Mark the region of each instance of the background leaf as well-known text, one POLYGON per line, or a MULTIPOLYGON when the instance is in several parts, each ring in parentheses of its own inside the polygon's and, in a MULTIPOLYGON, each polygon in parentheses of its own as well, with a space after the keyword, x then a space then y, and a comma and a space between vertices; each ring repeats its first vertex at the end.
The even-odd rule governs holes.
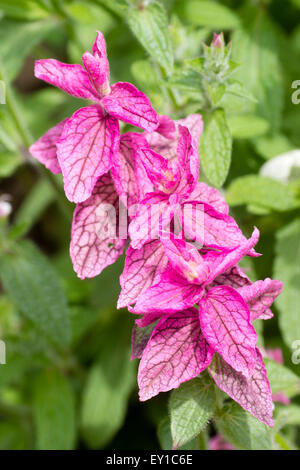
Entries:
POLYGON ((140 9, 136 8, 130 8, 128 14, 128 22, 131 29, 137 38, 141 43, 150 56, 162 66, 168 75, 171 74, 173 67, 173 53, 171 41, 168 30, 168 21, 165 9, 161 3, 156 1, 140 9))
POLYGON ((226 179, 229 170, 231 158, 231 150, 232 142, 230 132, 228 127, 224 110, 220 109, 215 109, 211 114, 205 117, 204 133, 201 137, 200 141, 199 150, 200 161, 204 171, 210 182, 213 186, 220 187, 226 179))
POLYGON ((169 404, 170 415, 171 419, 171 430, 173 442, 173 448, 177 449, 191 440, 199 434, 213 414, 215 398, 214 387, 212 381, 205 375, 199 377, 183 384, 177 389, 172 392, 169 404))
POLYGON ((226 406, 222 411, 222 417, 216 418, 216 423, 219 430, 226 440, 230 442, 235 448, 245 450, 269 450, 272 448, 271 441, 271 436, 270 429, 236 404, 226 406))
POLYGON ((27 241, 19 244, 18 247, 0 256, 0 276, 5 290, 23 314, 28 318, 47 336, 61 348, 63 348, 70 342, 70 322, 66 299, 63 292, 54 269, 49 262, 32 243, 27 241))
POLYGON ((284 339, 287 346, 292 349, 293 342, 300 339, 300 324, 299 320, 300 310, 300 292, 299 288, 300 282, 300 220, 296 219, 283 228, 277 233, 276 240, 276 256, 274 266, 274 275, 279 277, 283 283, 283 292, 275 302, 278 307, 280 312, 279 321, 280 328, 284 339))
POLYGON ((34 387, 33 407, 37 438, 37 448, 44 450, 68 450, 74 448, 76 431, 75 412, 75 399, 74 394, 70 385, 66 378, 57 370, 52 370, 42 371, 37 378, 34 387))

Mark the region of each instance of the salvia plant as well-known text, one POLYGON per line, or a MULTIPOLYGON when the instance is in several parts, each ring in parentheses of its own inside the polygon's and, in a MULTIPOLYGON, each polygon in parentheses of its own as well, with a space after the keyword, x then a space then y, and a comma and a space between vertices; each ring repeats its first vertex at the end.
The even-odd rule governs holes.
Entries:
POLYGON ((296 30, 291 39, 284 30, 286 26, 275 1, 159 1, 155 0, 71 1, 2 2, 0 72, 3 85, 0 136, 0 176, 9 178, 0 198, 0 275, 4 292, 0 299, 0 330, 3 334, 0 394, 0 448, 72 449, 78 441, 91 448, 107 447, 147 448, 158 444, 125 440, 144 427, 157 426, 158 441, 163 449, 295 449, 299 443, 300 408, 299 351, 300 347, 299 304, 300 177, 299 136, 294 121, 299 113, 295 60, 286 56, 300 57, 298 21, 300 17, 298 0, 286 2, 286 23, 296 30), (22 95, 25 73, 39 90, 22 95), (128 405, 139 418, 136 427, 130 414, 121 432, 128 405), (38 249, 37 244, 52 257, 52 262, 38 249), (22 184, 33 188, 24 196, 22 184))

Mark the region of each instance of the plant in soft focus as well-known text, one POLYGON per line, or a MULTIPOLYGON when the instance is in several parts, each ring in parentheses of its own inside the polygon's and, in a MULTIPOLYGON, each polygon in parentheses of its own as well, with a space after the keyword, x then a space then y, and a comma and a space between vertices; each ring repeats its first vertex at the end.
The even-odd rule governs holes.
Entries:
MULTIPOLYGON (((0 79, 6 83, 5 108, 0 110, 0 176, 12 176, 18 167, 15 190, 8 183, 9 200, 1 199, 0 248, 0 276, 4 292, 0 297, 0 331, 7 345, 8 361, 0 370, 0 415, 8 410, 8 421, 0 421, 0 447, 52 449, 75 447, 77 442, 92 448, 133 448, 127 440, 139 428, 157 426, 159 443, 163 449, 290 449, 300 445, 296 426, 300 425, 298 352, 299 328, 299 223, 300 191, 299 176, 290 163, 283 182, 276 161, 300 143, 292 123, 295 110, 285 111, 282 88, 296 69, 281 52, 288 49, 274 22, 276 7, 246 1, 239 12, 219 2, 168 2, 152 1, 32 2, 32 7, 11 9, 0 1, 4 13, 3 30, 9 32, 16 13, 27 21, 19 25, 20 36, 32 43, 21 61, 8 52, 15 38, 0 55, 0 79), (29 54, 30 80, 34 61, 35 92, 21 98, 24 60, 29 54), (33 186, 24 201, 23 185, 33 186), (53 257, 52 264, 36 245, 53 257), (138 406, 138 424, 131 418, 138 406), (148 401, 148 408, 134 402, 139 397, 140 402, 148 401), (269 160, 260 170, 261 159, 269 160), (83 52, 94 41, 91 52, 83 52)), ((296 55, 300 53, 297 29, 292 40, 296 55)), ((145 442, 141 433, 140 449, 157 445, 145 442)))
MULTIPOLYGON (((53 59, 38 61, 35 67, 35 75, 78 96, 99 100, 98 108, 83 108, 85 118, 77 120, 78 113, 59 125, 60 137, 52 129, 30 148, 31 153, 50 169, 55 158, 55 167, 64 169, 65 192, 79 202, 75 211, 72 232, 72 258, 80 277, 95 275, 121 255, 127 241, 115 233, 115 242, 111 233, 104 238, 99 230, 99 210, 103 205, 107 212, 117 204, 117 194, 131 200, 138 194, 136 215, 132 215, 129 229, 131 249, 122 276, 122 288, 130 298, 124 301, 125 294, 121 294, 122 305, 136 303, 132 312, 143 316, 137 323, 137 328, 151 326, 151 336, 147 328, 146 336, 139 334, 138 344, 133 340, 132 358, 141 357, 139 372, 140 399, 145 401, 158 393, 168 391, 197 376, 207 368, 217 385, 244 408, 267 425, 273 426, 271 391, 260 352, 256 347, 257 337, 252 322, 257 319, 266 319, 273 316, 269 308, 281 291, 281 282, 268 279, 252 283, 237 265, 244 255, 258 256, 252 247, 258 242, 258 230, 254 231, 251 239, 247 242, 234 220, 228 214, 228 207, 220 194, 209 186, 198 183, 199 159, 197 148, 202 126, 201 116, 196 116, 176 125, 165 116, 159 121, 147 98, 130 84, 117 84, 111 92, 108 84, 106 46, 102 34, 98 33, 92 56, 85 52, 83 59, 87 73, 77 67, 59 63, 53 59), (132 124, 144 126, 148 132, 147 137, 136 134, 130 136, 132 145, 124 151, 106 132, 100 133, 100 128, 109 129, 112 125, 102 124, 110 112, 115 117, 126 119, 132 124), (171 223, 176 215, 184 228, 183 239, 177 242, 171 223), (190 236, 194 224, 194 241, 201 244, 200 250, 185 241, 184 237, 190 236), (102 167, 103 150, 106 146, 110 152, 109 166, 102 167), (129 173, 139 191, 133 190, 123 177, 129 173), (202 226, 193 219, 200 208, 203 212, 202 226), (198 125, 197 140, 192 137, 188 127, 198 125), (110 174, 101 175, 113 165, 115 160, 121 162, 110 174), (132 267, 137 257, 144 264, 136 270, 132 267), (134 281, 140 292, 132 296, 131 285, 134 281), (165 138, 164 146, 159 137, 151 137, 151 130, 165 138), (160 252, 160 259, 153 255, 153 243, 160 252), (189 213, 180 209, 190 201, 189 213), (88 191, 77 190, 86 186, 93 182, 88 191), (160 155, 150 147, 159 148, 160 155), (81 170, 88 167, 89 174, 81 170), (102 157, 99 162, 94 156, 102 157), (146 243, 149 250, 143 250, 146 243), (128 111, 133 117, 127 118, 128 111)), ((213 37, 212 52, 223 47, 222 37, 213 37)), ((111 225, 111 217, 102 215, 101 225, 111 225)), ((212 63, 223 69, 218 53, 212 63)), ((134 327, 134 339, 138 333, 134 327)))

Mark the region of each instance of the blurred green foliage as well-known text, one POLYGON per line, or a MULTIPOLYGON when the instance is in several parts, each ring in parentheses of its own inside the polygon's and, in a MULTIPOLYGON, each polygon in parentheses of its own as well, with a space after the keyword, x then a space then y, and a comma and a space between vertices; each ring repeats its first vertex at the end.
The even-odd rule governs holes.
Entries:
POLYGON ((218 430, 235 446, 242 449, 271 448, 289 449, 300 447, 300 366, 292 357, 300 336, 300 174, 285 182, 259 175, 263 163, 284 152, 300 147, 300 105, 292 103, 292 82, 300 79, 300 0, 168 0, 164 1, 120 0, 0 0, 0 79, 6 83, 6 104, 0 105, 0 169, 1 195, 8 194, 13 210, 9 220, 0 219, 0 276, 2 287, 0 298, 0 336, 6 345, 6 364, 0 365, 0 449, 63 449, 86 448, 144 449, 171 448, 171 433, 184 448, 205 448, 209 434, 218 430), (97 29, 106 36, 112 81, 130 81, 147 94, 157 111, 177 119, 194 112, 202 112, 205 119, 205 132, 200 145, 201 179, 223 189, 232 212, 247 235, 255 224, 262 231, 258 251, 265 255, 247 266, 252 278, 274 276, 284 282, 284 290, 274 309, 275 317, 264 324, 257 322, 261 346, 282 348, 285 360, 284 367, 268 360, 271 385, 276 392, 284 392, 294 400, 291 406, 275 405, 275 428, 271 432, 237 405, 231 403, 214 424, 204 427, 212 412, 211 390, 207 389, 194 398, 198 378, 186 385, 190 402, 182 401, 182 387, 171 395, 169 419, 166 393, 143 405, 138 402, 136 380, 137 361, 129 362, 130 337, 133 320, 128 312, 115 309, 123 260, 108 268, 96 279, 81 281, 74 274, 68 252, 72 206, 64 199, 60 177, 50 177, 29 155, 27 147, 50 127, 76 110, 80 105, 79 101, 36 80, 33 75, 34 59, 53 57, 69 63, 80 63, 82 52, 91 49, 97 29), (214 31, 223 31, 226 42, 232 41, 232 68, 225 78, 207 76, 203 60, 205 48, 203 42, 210 43, 214 31), (179 424, 187 412, 195 417, 194 426, 183 431, 179 424))

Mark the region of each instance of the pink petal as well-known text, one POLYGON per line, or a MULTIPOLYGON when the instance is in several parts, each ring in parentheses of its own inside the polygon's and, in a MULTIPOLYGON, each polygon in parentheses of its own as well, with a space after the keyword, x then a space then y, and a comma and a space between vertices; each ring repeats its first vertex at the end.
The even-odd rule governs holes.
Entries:
POLYGON ((176 189, 176 193, 182 196, 189 196, 195 187, 198 180, 199 174, 199 158, 198 151, 193 142, 192 137, 189 131, 186 127, 180 125, 178 126, 179 134, 179 138, 177 147, 178 163, 181 168, 181 180, 179 185, 176 189))
POLYGON ((217 276, 214 280, 210 285, 210 287, 213 287, 219 285, 228 285, 236 289, 237 289, 246 285, 250 285, 252 284, 249 278, 248 277, 242 270, 239 266, 233 266, 223 273, 217 276))
POLYGON ((112 155, 117 151, 119 144, 119 131, 118 122, 115 118, 105 115, 101 108, 97 106, 89 106, 89 107, 78 109, 66 123, 62 134, 57 146, 57 154, 64 178, 64 183, 66 195, 70 201, 77 202, 81 202, 87 199, 91 194, 98 178, 110 169, 112 155))
POLYGON ((159 124, 155 131, 157 133, 158 133, 168 139, 172 139, 175 138, 176 128, 175 124, 168 116, 164 115, 159 115, 158 118, 159 124))
POLYGON ((139 395, 141 401, 147 400, 161 392, 165 392, 178 387, 182 383, 195 377, 208 366, 211 361, 213 353, 202 335, 198 319, 198 312, 194 309, 185 310, 162 318, 154 330, 148 343, 143 353, 138 372, 139 395))
POLYGON ((207 279, 209 272, 209 267, 205 265, 204 260, 199 253, 195 246, 183 240, 178 240, 171 237, 162 238, 162 243, 166 254, 173 268, 189 282, 194 282, 198 284, 207 279), (198 279, 200 275, 201 279, 198 279))
POLYGON ((285 405, 289 405, 291 402, 290 398, 286 395, 283 393, 277 393, 272 395, 272 399, 274 402, 278 402, 283 404, 285 405))
POLYGON ((129 83, 123 82, 119 82, 114 85, 112 85, 110 94, 104 97, 101 102, 107 111, 111 115, 128 123, 146 130, 150 132, 156 129, 158 122, 158 118, 157 114, 152 107, 150 102, 144 93, 140 92, 136 87, 129 83))
POLYGON ((60 138, 65 124, 67 122, 67 118, 50 129, 32 145, 29 149, 30 153, 40 162, 46 166, 52 173, 56 174, 61 173, 61 169, 57 157, 57 151, 56 144, 60 138))
POLYGON ((250 311, 240 295, 232 288, 228 286, 221 286, 210 289, 206 297, 201 300, 199 304, 200 310, 200 320, 201 328, 206 339, 213 349, 222 356, 225 361, 233 367, 236 371, 241 372, 247 377, 250 377, 255 366, 256 358, 255 347, 257 339, 256 333, 250 322, 250 311))
MULTIPOLYGON (((193 201, 182 203, 179 215, 181 219, 185 234, 190 240, 194 240, 203 246, 219 249, 222 248, 227 248, 231 249, 240 245, 246 242, 246 239, 239 228, 235 220, 231 217, 217 211, 211 206, 203 202, 193 201)), ((248 254, 252 256, 259 256, 252 248, 248 254)))
POLYGON ((156 240, 145 244, 142 248, 135 250, 133 248, 129 247, 126 254, 125 264, 123 272, 120 278, 120 283, 122 288, 118 302, 118 308, 122 308, 135 303, 139 295, 149 287, 157 282, 161 274, 165 269, 168 263, 168 260, 165 254, 164 249, 160 241, 156 240))
POLYGON ((282 283, 277 280, 271 280, 269 277, 264 280, 257 281, 251 285, 244 286, 238 289, 239 293, 247 304, 250 310, 251 317, 251 321, 258 319, 267 319, 272 318, 273 315, 270 309, 270 307, 282 290, 282 283))
POLYGON ((154 131, 156 132, 147 133, 145 137, 149 145, 152 150, 166 158, 170 161, 177 161, 178 157, 177 155, 178 135, 171 139, 163 135, 159 131, 159 127, 154 131))
POLYGON ((200 137, 203 131, 203 120, 201 115, 199 114, 192 114, 181 120, 176 121, 177 126, 179 127, 179 125, 184 126, 188 129, 192 136, 194 140, 196 147, 198 147, 200 141, 200 137))
POLYGON ((34 68, 35 77, 43 80, 50 84, 55 86, 61 89, 67 93, 76 97, 92 100, 98 100, 98 96, 90 81, 87 73, 80 65, 74 64, 66 64, 54 59, 43 59, 35 62, 35 70, 34 68))
MULTIPOLYGON (((209 265, 210 269, 210 273, 206 280, 206 284, 210 284, 214 281, 218 284, 222 283, 222 284, 232 286, 233 278, 226 277, 226 273, 240 261, 245 255, 249 254, 258 241, 259 235, 259 230, 255 227, 252 236, 248 240, 246 239, 238 246, 229 251, 225 249, 220 252, 212 251, 207 252, 203 257, 205 263, 209 265), (218 278, 222 276, 221 280, 218 278)), ((236 271, 235 282, 241 283, 249 285, 251 284, 250 280, 243 278, 244 280, 241 279, 241 270, 236 266, 236 271)))
POLYGON ((149 312, 163 312, 170 313, 186 309, 196 304, 203 294, 202 288, 197 285, 189 283, 172 268, 168 267, 160 277, 158 283, 145 290, 138 298, 133 312, 143 314, 149 312))
POLYGON ((82 58, 84 66, 88 74, 90 81, 93 85, 98 94, 100 99, 110 92, 109 81, 109 63, 107 58, 105 38, 101 32, 98 32, 95 42, 93 46, 93 55, 86 51, 82 58))
POLYGON ((135 133, 126 133, 121 136, 119 151, 114 154, 114 163, 111 168, 111 173, 114 181, 115 187, 124 205, 127 207, 137 203, 140 199, 138 181, 136 177, 134 150, 134 141, 137 138, 135 133))
POLYGON ((145 197, 139 204, 136 215, 133 219, 129 226, 129 233, 131 240, 131 246, 134 248, 139 248, 148 241, 158 239, 165 227, 169 225, 172 218, 172 208, 168 203, 168 197, 161 193, 148 193, 145 197))
POLYGON ((219 450, 235 450, 233 446, 225 440, 221 434, 217 434, 209 440, 209 449, 212 450, 216 451, 219 450))
POLYGON ((206 203, 213 207, 216 210, 226 215, 229 213, 229 208, 225 200, 217 189, 213 188, 202 182, 197 182, 196 186, 186 201, 197 201, 206 203))
POLYGON ((87 200, 77 205, 73 217, 70 253, 74 268, 76 272, 81 279, 93 277, 101 273, 104 268, 115 262, 122 253, 127 240, 118 238, 117 228, 118 214, 118 196, 115 191, 111 177, 108 173, 100 178, 95 186, 91 197, 87 200))
POLYGON ((145 349, 154 329, 156 326, 157 322, 156 322, 144 327, 140 327, 135 323, 132 331, 131 344, 132 347, 131 352, 131 360, 136 359, 140 359, 142 356, 144 349, 145 349))
POLYGON ((254 371, 250 379, 246 379, 243 375, 235 370, 220 357, 216 357, 209 369, 210 374, 220 389, 226 393, 235 401, 246 410, 250 412, 254 416, 268 426, 273 427, 272 411, 273 407, 271 389, 267 378, 266 371, 260 352, 256 348, 257 357, 254 371))
POLYGON ((146 146, 138 146, 136 149, 136 156, 138 160, 142 162, 146 171, 148 177, 157 191, 161 191, 167 194, 173 192, 178 184, 179 183, 180 175, 178 171, 174 171, 170 162, 165 158, 155 152, 149 148, 148 144, 146 142, 146 146))
POLYGON ((185 126, 190 132, 194 141, 194 149, 198 147, 200 135, 203 129, 203 124, 201 115, 197 114, 193 114, 184 119, 177 121, 171 121, 165 116, 159 116, 159 125, 155 131, 146 135, 146 138, 152 150, 153 150, 171 161, 178 159, 177 153, 177 149, 179 134, 178 130, 180 126, 185 126))
POLYGON ((264 357, 267 357, 280 364, 282 364, 284 363, 282 351, 280 348, 268 348, 265 350, 264 357))

